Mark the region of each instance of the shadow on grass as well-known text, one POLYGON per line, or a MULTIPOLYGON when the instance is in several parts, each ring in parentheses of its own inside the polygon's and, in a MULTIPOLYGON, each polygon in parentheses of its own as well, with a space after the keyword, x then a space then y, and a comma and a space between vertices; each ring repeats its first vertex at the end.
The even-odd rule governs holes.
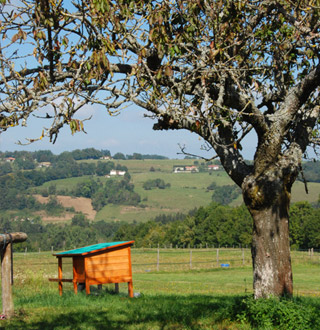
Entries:
POLYGON ((202 329, 205 324, 209 328, 214 325, 220 323, 224 320, 232 318, 233 307, 239 301, 240 297, 220 296, 189 295, 187 296, 161 295, 157 296, 146 296, 131 299, 107 295, 97 296, 98 297, 90 296, 80 299, 83 303, 68 307, 51 307, 30 309, 26 306, 25 312, 8 321, 3 324, 5 329, 108 329, 112 330, 127 329, 202 329))
POLYGON ((0 328, 5 329, 101 329, 117 330, 122 329, 154 329, 171 330, 188 329, 192 330, 205 329, 249 329, 253 328, 262 329, 320 329, 320 317, 318 311, 320 307, 320 299, 305 297, 290 299, 262 299, 257 301, 249 296, 169 295, 148 295, 130 299, 125 296, 102 293, 103 294, 86 296, 85 294, 66 294, 61 298, 51 294, 44 294, 34 295, 28 299, 20 298, 17 305, 18 315, 11 320, 0 323, 0 328))

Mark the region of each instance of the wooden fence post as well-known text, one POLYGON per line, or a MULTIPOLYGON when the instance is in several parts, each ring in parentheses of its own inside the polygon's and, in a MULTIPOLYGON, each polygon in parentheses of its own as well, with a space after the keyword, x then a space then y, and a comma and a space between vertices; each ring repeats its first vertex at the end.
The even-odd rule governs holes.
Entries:
POLYGON ((159 267, 160 257, 160 252, 159 245, 158 243, 157 256, 157 271, 159 271, 159 267))
POLYGON ((192 269, 192 251, 190 248, 190 269, 192 269))
POLYGON ((216 257, 217 263, 217 267, 219 267, 219 248, 215 251, 217 252, 216 257))
POLYGON ((242 263, 244 266, 245 262, 245 257, 244 250, 242 247, 242 263))
POLYGON ((2 313, 8 318, 9 318, 14 315, 14 310, 12 294, 12 285, 11 281, 12 267, 11 255, 12 249, 12 244, 11 242, 7 244, 6 244, 5 248, 2 249, 1 258, 1 266, 2 294, 2 306, 3 304, 2 313))
POLYGON ((12 317, 14 313, 14 309, 12 293, 13 275, 12 244, 18 242, 22 242, 27 239, 27 235, 24 233, 13 233, 11 234, 1 234, 0 237, 1 261, 1 271, 2 293, 2 313, 8 318, 12 317))

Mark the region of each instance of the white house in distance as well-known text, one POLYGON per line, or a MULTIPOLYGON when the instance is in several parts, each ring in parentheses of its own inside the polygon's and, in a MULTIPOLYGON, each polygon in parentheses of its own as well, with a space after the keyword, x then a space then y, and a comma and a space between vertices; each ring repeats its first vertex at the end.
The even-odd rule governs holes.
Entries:
POLYGON ((126 173, 126 171, 115 170, 111 170, 109 175, 112 176, 124 176, 126 173))
POLYGON ((51 166, 51 162, 40 162, 38 165, 39 168, 47 168, 51 166))
MULTIPOLYGON (((198 173, 199 171, 199 167, 195 165, 174 165, 173 168, 173 173, 198 173)), ((206 167, 202 167, 202 171, 215 171, 220 170, 220 169, 219 165, 209 165, 206 167)))
POLYGON ((189 165, 185 166, 181 165, 177 165, 173 166, 173 172, 176 173, 195 173, 199 172, 199 170, 197 166, 193 165, 189 165))
POLYGON ((214 171, 219 170, 219 165, 208 165, 208 169, 209 171, 213 170, 214 171))

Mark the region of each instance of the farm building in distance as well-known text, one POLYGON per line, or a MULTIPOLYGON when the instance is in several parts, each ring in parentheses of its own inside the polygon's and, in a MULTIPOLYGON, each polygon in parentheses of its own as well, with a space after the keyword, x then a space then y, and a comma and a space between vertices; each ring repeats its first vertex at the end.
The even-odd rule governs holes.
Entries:
POLYGON ((173 168, 173 172, 176 173, 195 173, 199 172, 199 170, 197 166, 193 165, 174 165, 173 168))
POLYGON ((126 173, 126 171, 116 170, 111 170, 110 172, 110 176, 124 176, 126 173))
POLYGON ((9 157, 5 158, 6 163, 7 162, 10 162, 11 163, 15 161, 15 158, 13 157, 9 157))
MULTIPOLYGON (((173 168, 173 172, 176 173, 197 173, 201 170, 199 170, 199 166, 193 165, 174 165, 173 168)), ((219 165, 206 165, 208 166, 203 166, 201 167, 202 171, 215 171, 220 169, 219 165)))
POLYGON ((214 170, 215 171, 220 169, 219 166, 220 165, 208 165, 208 170, 210 171, 214 170))
POLYGON ((51 166, 51 162, 40 162, 38 165, 39 168, 47 168, 51 166))

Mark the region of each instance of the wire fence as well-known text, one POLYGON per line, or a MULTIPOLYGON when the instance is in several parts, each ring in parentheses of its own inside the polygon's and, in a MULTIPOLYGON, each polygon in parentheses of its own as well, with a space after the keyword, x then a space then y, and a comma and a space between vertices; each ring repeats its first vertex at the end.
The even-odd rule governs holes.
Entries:
MULTIPOLYGON (((249 248, 184 248, 132 248, 132 267, 134 273, 149 272, 164 272, 221 268, 252 267, 252 261, 251 252, 249 248)), ((47 271, 52 269, 52 272, 56 272, 57 262, 56 258, 52 256, 52 252, 43 252, 39 251, 35 252, 14 253, 14 262, 18 267, 23 265, 31 269, 47 271)), ((310 249, 309 250, 291 251, 291 259, 293 265, 303 263, 320 264, 320 250, 310 249)), ((68 272, 72 273, 72 258, 64 260, 64 267, 68 272)))

